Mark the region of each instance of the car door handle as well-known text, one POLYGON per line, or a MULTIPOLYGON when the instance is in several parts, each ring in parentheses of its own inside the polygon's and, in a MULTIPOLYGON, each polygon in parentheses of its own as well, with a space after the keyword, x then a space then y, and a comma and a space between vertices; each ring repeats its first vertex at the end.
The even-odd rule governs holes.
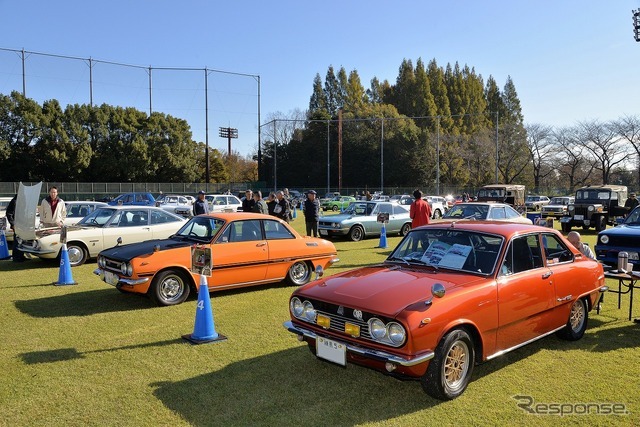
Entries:
POLYGON ((265 241, 261 242, 257 244, 256 243, 256 247, 261 247, 266 245, 267 243, 268 242, 263 242, 265 241))
POLYGON ((542 275, 542 279, 548 279, 553 273, 554 272, 550 271, 548 272, 547 272, 542 275))

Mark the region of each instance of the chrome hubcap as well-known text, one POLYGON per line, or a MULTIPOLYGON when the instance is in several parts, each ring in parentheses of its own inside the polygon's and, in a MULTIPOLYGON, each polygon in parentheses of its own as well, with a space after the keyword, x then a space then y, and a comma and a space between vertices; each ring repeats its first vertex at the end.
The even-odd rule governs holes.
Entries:
POLYGON ((160 291, 163 299, 170 300, 174 299, 181 295, 183 285, 182 281, 173 276, 165 279, 162 284, 160 291))

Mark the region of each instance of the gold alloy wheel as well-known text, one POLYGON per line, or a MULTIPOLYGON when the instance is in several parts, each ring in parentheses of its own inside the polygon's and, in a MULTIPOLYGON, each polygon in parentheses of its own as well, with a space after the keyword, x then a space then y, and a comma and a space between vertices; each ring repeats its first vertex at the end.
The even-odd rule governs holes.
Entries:
POLYGON ((459 388, 461 384, 466 376, 469 366, 469 352, 466 344, 458 339, 451 347, 446 357, 443 367, 444 378, 448 386, 453 389, 459 388))

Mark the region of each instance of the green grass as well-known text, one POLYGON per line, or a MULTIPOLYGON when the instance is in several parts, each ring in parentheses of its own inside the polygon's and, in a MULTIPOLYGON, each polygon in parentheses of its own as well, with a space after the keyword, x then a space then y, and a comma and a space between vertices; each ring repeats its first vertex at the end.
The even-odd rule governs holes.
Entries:
MULTIPOLYGON (((102 425, 390 425, 405 426, 440 425, 545 425, 562 423, 592 425, 640 425, 640 325, 628 321, 628 296, 623 297, 623 307, 618 311, 615 295, 608 295, 600 316, 593 311, 585 338, 577 342, 566 342, 551 336, 475 368, 472 381, 463 396, 451 402, 439 402, 424 394, 418 382, 397 380, 354 365, 344 368, 317 360, 293 335, 285 331, 281 323, 288 319, 288 298, 294 288, 280 284, 211 294, 217 332, 228 337, 227 341, 196 346, 187 343, 180 337, 193 331, 196 302, 194 298, 177 307, 157 308, 145 297, 121 294, 92 275, 95 262, 71 270, 78 286, 57 287, 50 284, 58 278, 58 265, 34 259, 22 264, 0 261, 0 330, 2 377, 0 384, 0 425, 52 425, 59 426, 102 425), (626 405, 629 416, 533 416, 517 407, 514 395, 530 395, 538 403, 618 402, 626 405)), ((383 260, 400 238, 388 237, 388 249, 378 249, 378 237, 360 242, 335 241, 341 261, 328 274, 383 260)), ((590 232, 583 237, 593 247, 596 233, 590 232)), ((305 225, 300 217, 293 224, 300 231, 305 225)), ((635 316, 640 316, 640 301, 636 301, 635 316)))

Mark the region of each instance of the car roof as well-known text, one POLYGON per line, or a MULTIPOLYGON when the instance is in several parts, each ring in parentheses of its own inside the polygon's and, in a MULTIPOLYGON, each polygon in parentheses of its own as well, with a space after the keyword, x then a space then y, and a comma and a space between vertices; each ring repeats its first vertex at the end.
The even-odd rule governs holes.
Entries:
POLYGON ((228 221, 252 219, 270 219, 275 220, 280 222, 284 222, 279 218, 272 215, 263 214, 248 212, 211 212, 207 214, 199 215, 197 216, 206 216, 214 218, 219 218, 228 221))
POLYGON ((501 221, 489 221, 467 220, 462 219, 457 221, 435 222, 429 224, 418 228, 429 228, 434 227, 468 231, 483 232, 499 235, 510 238, 514 235, 518 235, 533 232, 546 232, 560 234, 557 230, 546 227, 526 224, 501 221))
POLYGON ((161 208, 153 206, 143 205, 110 205, 106 204, 105 206, 98 206, 98 208, 106 208, 119 210, 128 209, 134 209, 139 210, 143 209, 148 210, 155 210, 163 212, 167 212, 161 208))

